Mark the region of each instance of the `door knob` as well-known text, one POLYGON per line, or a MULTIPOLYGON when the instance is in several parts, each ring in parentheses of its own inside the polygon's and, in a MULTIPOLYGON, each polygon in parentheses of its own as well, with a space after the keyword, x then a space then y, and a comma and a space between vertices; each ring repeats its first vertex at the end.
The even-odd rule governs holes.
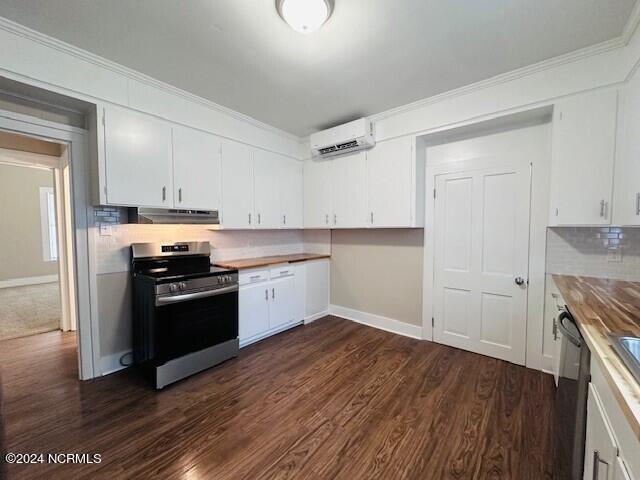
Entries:
POLYGON ((516 284, 520 286, 524 284, 525 282, 524 278, 520 277, 516 277, 514 281, 515 281, 516 284))

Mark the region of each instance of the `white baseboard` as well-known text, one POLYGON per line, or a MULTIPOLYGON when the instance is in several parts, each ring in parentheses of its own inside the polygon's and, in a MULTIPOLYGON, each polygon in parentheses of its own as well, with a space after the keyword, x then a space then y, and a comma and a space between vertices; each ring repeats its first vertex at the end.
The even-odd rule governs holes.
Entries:
POLYGON ((329 315, 329 309, 325 311, 321 312, 308 316, 304 318, 304 323, 305 325, 311 323, 316 320, 326 316, 329 315))
POLYGON ((111 374, 123 369, 128 368, 120 364, 120 359, 126 355, 125 361, 130 362, 132 359, 132 351, 123 351, 117 353, 102 357, 101 356, 100 363, 101 375, 103 376, 111 374))
POLYGON ((386 317, 356 310, 336 305, 330 305, 329 310, 330 314, 343 318, 354 321, 358 323, 376 328, 389 332, 421 340, 422 338, 422 327, 410 324, 386 317))
POLYGON ((4 288, 8 288, 24 286, 36 285, 40 284, 53 283, 58 281, 58 277, 57 273, 52 275, 39 276, 20 278, 0 281, 0 289, 4 288))

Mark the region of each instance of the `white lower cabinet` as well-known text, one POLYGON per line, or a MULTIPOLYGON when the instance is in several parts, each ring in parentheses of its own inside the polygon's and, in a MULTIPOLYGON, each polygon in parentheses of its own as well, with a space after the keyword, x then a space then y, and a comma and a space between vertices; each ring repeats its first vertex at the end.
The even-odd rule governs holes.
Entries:
POLYGON ((304 306, 304 316, 305 322, 309 322, 328 314, 329 306, 329 301, 330 263, 329 259, 320 259, 304 262, 305 287, 304 306))
POLYGON ((590 383, 589 388, 587 407, 587 420, 585 450, 584 479, 605 480, 613 480, 618 451, 615 438, 612 431, 594 385, 590 383))
POLYGON ((269 329, 269 305, 268 288, 266 282, 261 282, 240 287, 239 316, 239 333, 240 341, 253 338, 265 332, 269 329))
POLYGON ((240 345, 244 346, 271 335, 302 321, 301 317, 296 316, 296 310, 297 295, 295 279, 295 269, 287 265, 280 268, 246 270, 240 272, 239 309, 239 333, 240 345))
POLYGON ((293 275, 289 275, 272 281, 270 285, 270 294, 271 300, 269 308, 269 329, 275 329, 297 320, 294 315, 295 309, 295 284, 293 275))
POLYGON ((583 480, 632 480, 640 478, 640 441, 631 426, 619 403, 619 399, 613 391, 598 360, 592 352, 591 367, 591 381, 588 394, 584 471, 583 480))

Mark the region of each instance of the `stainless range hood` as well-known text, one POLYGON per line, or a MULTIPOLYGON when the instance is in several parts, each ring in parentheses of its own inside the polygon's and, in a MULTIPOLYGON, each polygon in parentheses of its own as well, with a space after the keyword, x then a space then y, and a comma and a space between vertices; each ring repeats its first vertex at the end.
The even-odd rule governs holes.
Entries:
POLYGON ((198 224, 219 225, 219 216, 217 210, 209 211, 199 210, 164 209, 154 208, 128 208, 129 223, 152 224, 198 224))

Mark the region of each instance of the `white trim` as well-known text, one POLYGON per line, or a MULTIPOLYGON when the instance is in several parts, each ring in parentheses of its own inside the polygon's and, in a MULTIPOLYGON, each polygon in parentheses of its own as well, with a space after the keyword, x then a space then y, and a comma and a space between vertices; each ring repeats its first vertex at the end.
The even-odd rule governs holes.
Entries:
POLYGON ((640 23, 640 2, 636 1, 635 4, 627 21, 620 37, 622 41, 625 46, 629 43, 631 39, 636 32, 640 23))
MULTIPOLYGON (((248 123, 253 126, 297 142, 303 142, 303 138, 260 121, 249 116, 223 106, 158 80, 134 70, 121 65, 62 41, 39 32, 7 19, 0 16, 0 29, 38 43, 44 46, 61 52, 123 76, 128 79, 137 81, 165 92, 182 98, 248 123)), ((85 96, 85 92, 76 92, 85 96)))
MULTIPOLYGON (((536 198, 532 197, 530 205, 529 248, 529 285, 528 289, 525 366, 537 370, 542 370, 544 314, 544 294, 547 214, 549 198, 549 181, 551 160, 549 143, 547 156, 543 157, 536 156, 532 161, 531 192, 536 192, 536 198)), ((431 202, 429 208, 425 208, 425 218, 423 264, 423 338, 429 340, 433 338, 432 321, 434 306, 433 296, 434 288, 435 263, 433 247, 435 236, 435 203, 431 202)), ((439 175, 475 170, 474 159, 458 161, 441 164, 429 165, 427 152, 427 164, 425 176, 426 192, 433 192, 435 188, 435 178, 439 175)), ((502 133, 523 128, 534 128, 548 123, 550 129, 552 123, 546 122, 540 124, 524 125, 517 122, 502 130, 502 133)), ((453 137, 448 141, 453 142, 458 141, 453 137)), ((478 137, 486 134, 479 132, 478 137)))
POLYGON ((126 350, 102 357, 101 356, 100 363, 100 370, 102 376, 108 375, 124 369, 129 367, 120 364, 120 359, 124 356, 132 356, 133 352, 130 350, 126 350))
MULTIPOLYGON (((44 262, 57 262, 59 258, 57 243, 57 225, 55 225, 56 235, 52 236, 51 233, 51 224, 52 212, 54 224, 57 223, 55 208, 55 200, 54 198, 53 212, 51 211, 49 201, 54 195, 54 187, 39 187, 40 213, 41 240, 42 246, 42 257, 44 262), (56 249, 54 258, 53 254, 53 248, 52 239, 54 240, 56 249)), ((53 177, 53 172, 50 173, 53 177)))
POLYGON ((72 208, 70 220, 73 226, 72 247, 74 254, 74 282, 76 286, 75 299, 78 322, 78 347, 79 377, 83 380, 93 378, 99 374, 100 351, 95 264, 96 260, 94 240, 93 211, 89 196, 89 147, 86 132, 81 133, 77 131, 51 127, 50 122, 42 121, 35 117, 26 118, 22 115, 0 110, 0 130, 7 131, 58 142, 67 145, 68 159, 70 167, 71 191, 72 197, 70 201, 72 208))
POLYGON ((50 283, 58 282, 58 274, 50 274, 52 275, 37 276, 20 278, 0 281, 0 289, 34 285, 50 283))
POLYGON ((541 371, 545 373, 554 374, 553 369, 553 356, 549 354, 543 354, 541 358, 541 371))
POLYGON ((319 319, 329 315, 330 314, 329 310, 327 310, 321 312, 310 315, 304 318, 304 325, 309 324, 319 319))
POLYGON ((388 332, 421 340, 422 338, 422 327, 386 317, 349 308, 331 304, 329 307, 330 314, 339 317, 388 332))

